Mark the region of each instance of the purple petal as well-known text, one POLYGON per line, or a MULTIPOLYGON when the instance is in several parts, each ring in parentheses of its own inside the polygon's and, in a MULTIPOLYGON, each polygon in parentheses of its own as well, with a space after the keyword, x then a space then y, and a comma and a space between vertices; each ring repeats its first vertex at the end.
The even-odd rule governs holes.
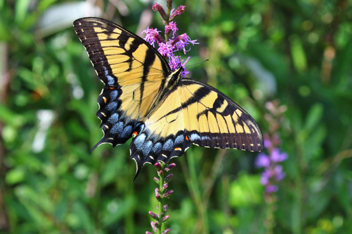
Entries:
POLYGON ((266 188, 266 192, 269 193, 273 193, 277 191, 278 191, 278 189, 277 185, 267 185, 266 188))
POLYGON ((266 139, 264 141, 264 147, 268 149, 269 148, 270 148, 272 144, 270 140, 266 139))
POLYGON ((271 156, 271 160, 274 162, 281 162, 287 159, 288 155, 287 157, 287 153, 280 153, 279 149, 278 148, 274 148, 270 156, 271 156))
POLYGON ((282 173, 276 174, 275 179, 276 181, 280 181, 285 177, 285 173, 284 172, 280 172, 282 173))
POLYGON ((269 156, 265 155, 264 153, 260 153, 257 158, 255 163, 257 167, 268 167, 270 165, 270 161, 269 156))
POLYGON ((260 183, 265 186, 269 183, 268 177, 264 176, 263 175, 260 179, 260 183))

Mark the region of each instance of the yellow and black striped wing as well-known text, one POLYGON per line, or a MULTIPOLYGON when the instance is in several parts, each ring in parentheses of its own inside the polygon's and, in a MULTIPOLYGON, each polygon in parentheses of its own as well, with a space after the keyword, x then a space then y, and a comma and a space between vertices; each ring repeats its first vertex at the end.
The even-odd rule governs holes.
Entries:
POLYGON ((172 90, 164 101, 151 113, 146 117, 145 124, 138 134, 133 140, 130 147, 131 151, 131 158, 135 160, 137 164, 137 172, 146 163, 155 163, 158 159, 167 162, 173 157, 181 156, 187 150, 191 143, 199 146, 215 148, 234 148, 242 150, 255 151, 261 151, 263 148, 263 138, 260 130, 257 124, 251 116, 242 108, 222 93, 214 88, 208 85, 198 81, 189 79, 182 79, 179 85, 172 90))
POLYGON ((110 143, 114 146, 121 144, 131 137, 133 131, 140 125, 140 121, 144 119, 151 107, 164 84, 165 78, 170 74, 170 69, 165 59, 163 59, 159 53, 143 39, 118 25, 106 20, 97 18, 84 18, 74 21, 74 28, 79 38, 86 49, 98 76, 105 85, 101 93, 98 98, 99 109, 96 115, 102 120, 101 127, 103 127, 104 136, 93 149, 103 143, 110 143))

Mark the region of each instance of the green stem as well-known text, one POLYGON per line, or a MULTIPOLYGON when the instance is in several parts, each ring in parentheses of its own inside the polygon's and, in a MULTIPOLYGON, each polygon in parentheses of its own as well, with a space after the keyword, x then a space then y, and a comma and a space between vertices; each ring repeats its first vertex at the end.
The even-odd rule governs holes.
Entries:
MULTIPOLYGON (((167 19, 165 22, 167 23, 164 25, 168 25, 169 23, 170 14, 171 10, 171 5, 169 8, 168 6, 167 19)), ((168 34, 165 33, 165 44, 168 40, 168 34)))
MULTIPOLYGON (((159 201, 159 217, 158 224, 159 222, 158 228, 158 232, 156 233, 161 234, 163 230, 162 227, 163 225, 162 220, 163 204, 164 206, 163 202, 163 198, 162 197, 159 201)), ((164 170, 163 172, 164 167, 162 165, 163 169, 162 167, 162 173, 160 173, 159 178, 160 181, 159 186, 159 191, 161 197, 162 192, 161 192, 163 187, 164 181, 164 170)))

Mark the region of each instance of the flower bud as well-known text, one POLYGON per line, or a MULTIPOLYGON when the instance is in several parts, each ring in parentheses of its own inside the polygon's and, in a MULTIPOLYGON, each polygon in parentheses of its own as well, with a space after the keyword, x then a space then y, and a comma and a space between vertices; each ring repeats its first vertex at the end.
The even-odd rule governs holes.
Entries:
POLYGON ((170 171, 172 168, 176 166, 176 164, 174 163, 172 163, 168 165, 165 169, 166 172, 170 171))
POLYGON ((167 0, 167 5, 166 3, 167 8, 171 8, 172 6, 172 0, 167 0))
POLYGON ((168 183, 165 183, 162 188, 162 191, 165 191, 168 187, 168 183))
POLYGON ((157 232, 158 221, 153 222, 152 220, 151 225, 154 232, 157 232))
POLYGON ((167 229, 162 232, 162 234, 166 234, 170 232, 171 230, 171 228, 167 229))
POLYGON ((150 211, 148 212, 151 217, 156 220, 160 219, 159 218, 159 215, 156 214, 150 211))
POLYGON ((160 171, 157 171, 158 176, 161 176, 163 174, 163 170, 158 170, 160 171))
POLYGON ((169 217, 171 216, 167 215, 165 216, 160 220, 163 222, 165 222, 168 218, 169 220, 169 217))
POLYGON ((160 194, 159 193, 159 189, 157 188, 155 189, 155 193, 156 195, 155 196, 158 201, 161 201, 162 198, 160 194))
POLYGON ((170 175, 166 176, 164 180, 166 183, 170 181, 173 176, 173 174, 168 174, 170 175))
POLYGON ((158 11, 162 19, 166 21, 167 20, 167 16, 166 13, 160 4, 156 3, 157 4, 154 4, 152 8, 154 12, 155 11, 158 11))
POLYGON ((160 183, 160 180, 158 178, 154 177, 154 181, 158 184, 160 183))
POLYGON ((163 213, 165 213, 167 211, 168 207, 168 205, 166 204, 161 208, 163 209, 163 213))
POLYGON ((162 168, 159 162, 157 162, 153 165, 159 170, 163 169, 162 168))
POLYGON ((174 18, 180 15, 180 14, 185 12, 185 6, 181 6, 183 5, 179 6, 174 12, 173 11, 170 17, 169 21, 173 21, 174 18))
POLYGON ((168 191, 163 194, 164 199, 165 198, 172 194, 173 192, 173 190, 170 190, 168 191))

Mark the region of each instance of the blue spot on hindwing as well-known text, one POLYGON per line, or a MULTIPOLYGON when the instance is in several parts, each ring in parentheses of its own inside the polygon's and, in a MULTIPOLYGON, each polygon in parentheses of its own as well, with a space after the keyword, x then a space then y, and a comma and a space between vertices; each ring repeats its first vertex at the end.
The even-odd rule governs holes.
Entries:
POLYGON ((122 135, 121 133, 120 137, 125 138, 129 137, 130 136, 131 136, 132 131, 132 127, 131 125, 127 125, 123 130, 122 135))
POLYGON ((110 96, 111 100, 115 100, 118 95, 118 91, 116 90, 114 90, 110 92, 110 96))
POLYGON ((117 106, 117 102, 112 102, 110 103, 106 106, 107 110, 111 111, 112 112, 116 110, 117 106))
POLYGON ((173 143, 172 139, 168 139, 164 144, 163 146, 163 150, 167 151, 171 151, 173 147, 173 143))
POLYGON ((202 136, 202 140, 210 140, 210 137, 208 136, 202 136))
POLYGON ((146 142, 146 143, 142 145, 142 151, 144 156, 147 157, 153 145, 153 142, 151 141, 150 141, 146 142))
POLYGON ((194 133, 193 132, 190 136, 190 140, 193 141, 200 140, 200 136, 198 134, 194 133))
POLYGON ((160 142, 157 142, 154 146, 152 150, 152 152, 155 152, 153 153, 157 154, 161 151, 162 145, 160 142))
POLYGON ((111 130, 110 129, 110 133, 114 134, 118 134, 122 132, 123 130, 123 126, 125 124, 121 121, 119 122, 113 126, 111 130))
POLYGON ((112 76, 108 75, 106 75, 108 81, 107 82, 108 85, 111 86, 112 86, 116 83, 114 78, 112 76))
POLYGON ((108 120, 109 123, 114 124, 119 120, 119 114, 117 113, 115 113, 111 115, 108 120))
POLYGON ((139 135, 135 138, 134 143, 135 144, 137 148, 141 148, 140 147, 144 142, 146 138, 146 135, 142 133, 142 134, 139 135))
POLYGON ((180 144, 184 142, 184 136, 182 135, 181 135, 177 136, 177 138, 175 140, 175 144, 180 144))

